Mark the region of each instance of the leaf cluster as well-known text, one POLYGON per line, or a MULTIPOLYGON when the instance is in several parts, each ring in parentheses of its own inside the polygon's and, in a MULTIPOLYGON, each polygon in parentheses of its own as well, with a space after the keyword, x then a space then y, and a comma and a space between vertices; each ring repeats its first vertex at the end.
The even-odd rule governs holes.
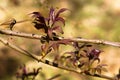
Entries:
MULTIPOLYGON (((66 39, 61 37, 60 35, 65 33, 63 31, 63 26, 65 26, 65 21, 64 19, 60 14, 68 10, 69 9, 64 8, 57 10, 55 8, 51 7, 48 13, 48 17, 43 16, 42 13, 38 12, 33 12, 29 14, 32 15, 33 20, 32 22, 34 27, 38 30, 42 29, 43 30, 45 35, 41 36, 40 37, 41 47, 40 45, 41 52, 40 59, 38 58, 39 56, 34 55, 23 49, 15 46, 6 41, 5 42, 2 38, 1 41, 1 42, 22 53, 40 62, 62 69, 75 72, 78 73, 95 76, 99 77, 106 78, 108 79, 109 77, 100 76, 102 75, 102 71, 107 71, 106 66, 108 65, 104 64, 101 64, 101 61, 100 56, 103 51, 92 46, 94 46, 92 43, 101 44, 115 45, 108 42, 102 41, 98 41, 100 40, 95 41, 87 40, 89 42, 86 42, 86 40, 83 42, 79 42, 79 39, 83 39, 80 37, 76 39, 78 40, 70 39, 66 39), (73 50, 62 53, 62 55, 60 54, 59 47, 62 45, 68 45, 74 48, 73 49, 73 50), (43 59, 48 55, 46 54, 51 54, 53 53, 58 55, 53 55, 54 59, 53 58, 53 62, 48 61, 43 59), (91 43, 92 44, 88 44, 90 41, 91 43), (61 23, 63 25, 60 25, 61 23), (59 22, 60 24, 58 24, 59 22)), ((28 71, 25 65, 20 67, 18 72, 16 73, 16 77, 22 79, 22 80, 29 79, 32 75, 32 80, 36 79, 35 78, 40 72, 41 67, 36 69, 34 67, 33 70, 34 71, 30 72, 28 71)), ((13 27, 16 23, 18 23, 15 19, 14 21, 9 24, 10 26, 11 31, 13 27)), ((120 69, 119 72, 115 77, 116 80, 119 80, 120 76, 120 69)), ((35 34, 31 34, 33 35, 28 37, 33 38, 35 34)), ((17 35, 20 33, 16 33, 17 35)), ((0 33, 4 33, 4 30, 3 32, 0 33)), ((119 46, 119 45, 120 44, 116 45, 119 46)), ((57 76, 59 76, 58 74, 57 76)), ((38 40, 38 37, 37 38, 38 40)))
POLYGON ((102 51, 98 49, 92 48, 93 45, 85 44, 78 44, 80 43, 70 39, 59 39, 60 34, 58 33, 63 34, 63 31, 62 26, 55 24, 58 22, 62 22, 63 25, 65 25, 65 20, 59 15, 62 13, 67 10, 69 9, 63 8, 57 11, 52 7, 51 7, 49 12, 49 16, 47 18, 43 16, 40 12, 36 12, 30 13, 33 15, 34 21, 33 19, 34 26, 35 28, 39 30, 39 29, 43 29, 45 34, 47 34, 40 39, 40 40, 42 44, 41 47, 42 54, 42 58, 43 58, 48 54, 52 52, 56 53, 57 55, 58 53, 58 56, 55 57, 54 61, 58 62, 56 63, 63 65, 61 66, 66 66, 70 68, 71 66, 71 68, 75 68, 75 69, 77 68, 82 72, 80 73, 91 74, 93 75, 97 73, 97 74, 101 74, 102 71, 107 71, 106 68, 103 68, 107 65, 103 64, 100 64, 100 60, 99 55, 100 55, 102 51), (74 49, 74 51, 70 52, 65 52, 63 55, 59 56, 59 50, 60 45, 69 45, 73 47, 74 49), (96 63, 97 60, 98 61, 96 65, 93 64, 96 63))

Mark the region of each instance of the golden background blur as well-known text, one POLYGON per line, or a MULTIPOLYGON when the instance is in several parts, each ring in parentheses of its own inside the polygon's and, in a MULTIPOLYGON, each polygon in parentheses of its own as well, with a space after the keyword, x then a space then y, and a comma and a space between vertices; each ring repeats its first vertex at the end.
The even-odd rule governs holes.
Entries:
MULTIPOLYGON (((0 0, 0 23, 2 23, 9 20, 10 19, 14 18, 18 21, 23 20, 30 19, 30 17, 28 14, 32 12, 37 11, 41 12, 44 16, 47 16, 49 8, 52 6, 58 9, 63 8, 67 8, 71 11, 68 11, 62 14, 66 21, 66 24, 64 28, 64 32, 63 36, 66 38, 79 37, 81 37, 89 39, 96 39, 120 42, 120 0, 0 0)), ((39 67, 39 66, 43 67, 43 70, 48 78, 58 73, 62 73, 65 75, 62 77, 54 79, 56 80, 99 80, 96 78, 88 77, 84 76, 80 76, 73 73, 69 73, 65 71, 60 70, 40 63, 38 65, 36 61, 31 61, 30 58, 24 56, 0 43, 0 80, 10 80, 16 80, 14 74, 17 69, 18 65, 24 63, 28 65, 26 66, 30 68, 33 67, 39 67)), ((103 74, 105 74, 109 76, 113 76, 118 73, 118 69, 120 68, 120 48, 113 47, 109 46, 100 46, 100 48, 104 51, 101 55, 100 57, 101 59, 101 63, 103 63, 107 64, 108 72, 103 74)), ((41 54, 40 53, 40 44, 38 40, 34 41, 34 40, 16 37, 14 37, 3 35, 0 34, 3 38, 7 39, 14 44, 19 46, 37 55, 41 54)), ((36 30, 32 24, 28 21, 29 22, 25 22, 17 24, 16 24, 13 30, 18 31, 29 33, 41 34, 39 30, 36 30)), ((6 25, 2 25, 4 26, 0 26, 0 29, 5 29, 6 25)), ((68 50, 70 50, 68 48, 64 48, 68 50)), ((41 80, 40 77, 39 80, 41 80)), ((104 79, 99 79, 102 80, 104 79)))

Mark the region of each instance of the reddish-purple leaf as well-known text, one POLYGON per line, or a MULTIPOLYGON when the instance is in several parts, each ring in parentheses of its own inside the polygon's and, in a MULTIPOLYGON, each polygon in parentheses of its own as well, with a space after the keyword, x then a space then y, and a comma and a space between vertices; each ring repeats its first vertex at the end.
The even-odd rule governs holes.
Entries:
POLYGON ((44 28, 45 30, 46 25, 45 18, 38 12, 34 12, 30 14, 33 14, 34 19, 35 18, 33 22, 35 25, 33 26, 37 29, 39 29, 44 28))
POLYGON ((42 24, 46 25, 44 17, 40 16, 41 17, 36 17, 36 19, 35 20, 42 24))
POLYGON ((89 56, 88 51, 86 50, 82 50, 87 54, 85 55, 89 56))
POLYGON ((100 69, 105 72, 107 72, 109 71, 105 68, 100 69))
POLYGON ((52 46, 53 50, 57 52, 59 47, 59 43, 56 41, 51 41, 49 45, 49 48, 51 48, 52 46))
POLYGON ((51 41, 49 45, 49 48, 53 48, 55 51, 59 51, 58 50, 60 44, 68 45, 66 44, 71 44, 71 42, 74 42, 72 40, 68 39, 62 39, 64 40, 56 41, 51 41))
POLYGON ((52 6, 50 9, 49 15, 49 19, 53 21, 54 21, 55 16, 54 9, 52 6))
POLYGON ((37 17, 42 16, 40 12, 33 12, 29 14, 33 14, 32 18, 33 17, 37 17))
POLYGON ((98 60, 99 63, 100 61, 99 56, 101 52, 101 50, 96 49, 92 49, 90 52, 86 53, 86 54, 89 59, 89 60, 94 59, 94 60, 98 60))
POLYGON ((34 20, 33 24, 34 22, 34 27, 37 29, 41 29, 46 27, 47 26, 41 23, 35 22, 34 20))
POLYGON ((27 74, 26 66, 24 64, 23 70, 23 74, 27 74))
POLYGON ((100 63, 100 59, 98 58, 94 58, 94 61, 96 61, 97 59, 98 63, 100 63))
POLYGON ((101 74, 101 72, 102 72, 100 68, 98 68, 95 70, 99 73, 97 74, 101 74))
POLYGON ((48 34, 49 38, 52 38, 53 34, 52 36, 53 31, 50 27, 48 30, 48 34))
POLYGON ((43 53, 42 56, 43 54, 43 58, 44 57, 49 53, 52 51, 51 46, 50 48, 48 44, 43 44, 41 47, 41 49, 43 53))
POLYGON ((98 67, 96 68, 101 68, 109 65, 105 64, 101 64, 96 66, 98 67))
POLYGON ((69 9, 65 8, 63 8, 59 10, 56 15, 55 18, 59 17, 60 14, 69 9))
POLYGON ((54 22, 58 21, 62 22, 65 27, 65 21, 62 17, 58 17, 54 19, 56 20, 54 22))
POLYGON ((54 26, 52 30, 54 31, 52 32, 59 33, 63 34, 63 31, 61 27, 59 26, 55 26, 55 28, 54 26))
POLYGON ((47 25, 49 25, 49 21, 50 19, 49 18, 45 18, 45 21, 47 25))
POLYGON ((46 51, 47 46, 44 44, 42 46, 41 44, 41 49, 43 52, 47 52, 46 51))
POLYGON ((96 72, 96 68, 91 68, 91 72, 90 72, 93 76, 96 72))
POLYGON ((34 12, 30 14, 33 14, 33 17, 35 17, 35 20, 40 22, 44 24, 45 24, 45 20, 44 16, 40 15, 42 14, 38 12, 34 12))
POLYGON ((76 49, 79 49, 79 45, 78 42, 74 42, 73 45, 76 49))
POLYGON ((63 39, 59 41, 59 44, 70 45, 72 44, 70 43, 74 41, 73 40, 67 39, 63 39))

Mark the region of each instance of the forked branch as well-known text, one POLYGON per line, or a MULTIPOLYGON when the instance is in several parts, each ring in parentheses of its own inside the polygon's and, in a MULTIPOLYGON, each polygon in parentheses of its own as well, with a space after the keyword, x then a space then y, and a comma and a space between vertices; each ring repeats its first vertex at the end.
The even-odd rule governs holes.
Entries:
MULTIPOLYGON (((13 44, 12 44, 6 40, 0 37, 0 42, 1 42, 5 45, 17 51, 18 52, 20 52, 22 54, 32 58, 37 61, 40 62, 41 62, 48 65, 59 68, 60 69, 61 69, 72 72, 79 74, 83 74, 81 72, 70 69, 59 66, 55 66, 51 64, 45 63, 47 61, 40 58, 37 56, 36 56, 29 52, 13 44)), ((100 75, 96 74, 93 75, 89 74, 84 74, 86 75, 96 77, 103 78, 111 80, 114 80, 114 78, 104 75, 100 75)), ((53 62, 48 62, 51 63, 53 62)))

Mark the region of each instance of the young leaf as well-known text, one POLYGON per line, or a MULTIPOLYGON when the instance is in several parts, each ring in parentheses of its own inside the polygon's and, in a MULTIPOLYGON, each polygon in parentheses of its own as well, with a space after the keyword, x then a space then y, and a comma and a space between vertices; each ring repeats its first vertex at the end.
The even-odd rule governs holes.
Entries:
POLYGON ((65 21, 62 17, 59 17, 55 18, 54 24, 57 20, 58 21, 62 22, 62 23, 65 27, 65 21))
POLYGON ((58 50, 60 43, 59 45, 58 41, 51 41, 49 44, 49 48, 54 48, 52 49, 56 52, 58 52, 58 50))
POLYGON ((94 61, 96 61, 97 59, 98 63, 100 63, 100 59, 98 58, 94 58, 94 61))
POLYGON ((33 14, 34 19, 35 18, 33 22, 35 25, 33 26, 37 29, 42 29, 40 28, 46 29, 47 26, 46 25, 45 18, 38 12, 34 12, 30 14, 33 14))
POLYGON ((101 70, 102 69, 98 68, 95 70, 99 73, 97 74, 101 74, 101 70))
POLYGON ((59 10, 56 15, 55 18, 59 17, 60 14, 69 9, 65 8, 63 8, 59 10))
POLYGON ((50 8, 49 16, 49 20, 50 20, 54 21, 55 15, 54 11, 55 11, 53 7, 50 8))
POLYGON ((62 33, 64 33, 61 27, 60 26, 56 26, 54 27, 53 28, 53 32, 58 33, 64 34, 62 33))
POLYGON ((34 26, 36 29, 44 29, 46 26, 44 24, 34 21, 33 20, 34 26))
POLYGON ((94 75, 96 71, 96 69, 94 68, 92 68, 90 73, 92 74, 90 75, 94 75))
POLYGON ((53 37, 52 32, 53 34, 53 31, 50 27, 48 30, 48 34, 49 38, 52 38, 53 37))
POLYGON ((105 72, 107 72, 109 71, 105 68, 100 69, 105 72))

